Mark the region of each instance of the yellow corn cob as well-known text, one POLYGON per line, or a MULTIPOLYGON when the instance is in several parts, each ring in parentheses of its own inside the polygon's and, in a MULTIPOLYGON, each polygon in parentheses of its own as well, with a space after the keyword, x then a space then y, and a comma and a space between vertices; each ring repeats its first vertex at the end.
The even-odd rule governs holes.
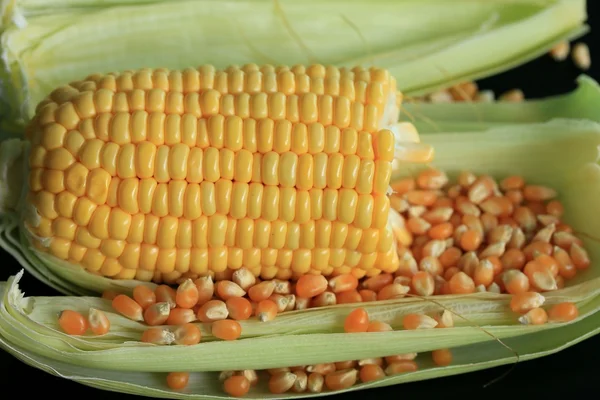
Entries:
POLYGON ((389 128, 397 121, 401 96, 396 90, 395 81, 385 69, 341 69, 319 65, 282 67, 248 65, 219 71, 210 66, 176 71, 147 69, 91 76, 55 90, 39 105, 26 133, 30 142, 28 203, 34 208, 25 221, 37 248, 102 276, 160 282, 173 282, 246 266, 261 278, 291 279, 309 273, 328 275, 350 272, 359 277, 397 270, 399 263, 394 237, 388 219, 391 207, 387 195, 397 139, 389 128))

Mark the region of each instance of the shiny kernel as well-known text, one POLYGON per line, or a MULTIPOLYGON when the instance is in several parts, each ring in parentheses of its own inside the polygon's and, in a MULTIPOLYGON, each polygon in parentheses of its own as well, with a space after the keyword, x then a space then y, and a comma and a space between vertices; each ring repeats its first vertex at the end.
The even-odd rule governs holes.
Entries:
POLYGON ((197 207, 201 202, 201 196, 200 185, 193 183, 195 184, 188 184, 185 191, 183 203, 183 217, 189 220, 193 220, 199 217, 202 213, 201 207, 197 207))
POLYGON ((277 92, 268 94, 268 117, 276 121, 284 121, 286 116, 286 97, 284 93, 280 92, 277 92))
POLYGON ((165 142, 165 134, 164 130, 165 122, 166 117, 164 113, 160 112, 153 112, 148 116, 147 131, 147 140, 156 145, 157 146, 162 146, 165 142))
POLYGON ((208 216, 212 215, 216 212, 215 191, 215 185, 211 182, 203 181, 200 186, 201 192, 201 205, 202 213, 208 216))
POLYGON ((252 175, 252 166, 253 158, 252 153, 244 149, 240 149, 235 155, 234 170, 234 174, 233 178, 236 182, 245 183, 250 182, 252 175))
POLYGON ((348 155, 355 154, 357 150, 358 144, 358 134, 356 130, 351 128, 347 128, 341 131, 340 146, 340 151, 343 155, 347 156, 348 155))
POLYGON ((171 180, 168 185, 168 202, 169 214, 176 217, 180 217, 183 215, 184 203, 183 204, 186 189, 187 185, 187 181, 179 181, 171 180))
POLYGON ((111 142, 107 142, 103 147, 101 151, 100 158, 100 162, 102 170, 103 169, 112 176, 116 176, 117 166, 117 158, 120 148, 118 144, 111 142))
POLYGON ((64 145, 67 150, 73 155, 77 155, 80 149, 85 142, 83 135, 78 131, 74 130, 67 133, 64 141, 64 145))
POLYGON ((105 239, 109 237, 108 228, 108 220, 111 208, 106 205, 102 205, 96 208, 88 225, 89 232, 94 236, 100 239, 105 239))
POLYGON ((50 150, 61 147, 63 144, 64 139, 67 133, 67 129, 61 125, 56 123, 52 123, 42 127, 42 131, 39 135, 40 139, 40 143, 45 149, 50 150))
POLYGON ((144 142, 147 137, 147 127, 148 113, 144 110, 132 112, 131 119, 131 123, 130 127, 131 139, 132 143, 137 143, 144 142))
POLYGON ((337 214, 340 222, 344 223, 349 224, 353 223, 357 209, 358 201, 359 196, 357 192, 353 190, 349 189, 341 189, 339 192, 338 209, 337 214))
POLYGON ((287 120, 280 120, 275 123, 275 132, 274 136, 273 149, 276 153, 280 154, 291 150, 292 142, 292 123, 287 120))
POLYGON ((328 159, 327 170, 327 187, 331 189, 338 189, 342 186, 343 170, 344 159, 343 155, 339 153, 335 153, 330 155, 328 159))
MULTIPOLYGON (((60 170, 65 170, 74 163, 75 163, 75 159, 71 153, 66 149, 61 147, 48 151, 48 152, 45 158, 44 166, 51 169, 60 170)), ((97 141, 99 142, 98 154, 99 153, 99 149, 102 143, 101 141, 97 141)))
POLYGON ((169 165, 169 175, 171 179, 185 179, 187 174, 188 156, 189 158, 190 149, 187 145, 180 143, 173 145, 170 150, 168 159, 169 165))
POLYGON ((171 146, 176 144, 181 143, 181 119, 180 115, 176 114, 170 114, 166 115, 165 122, 165 144, 171 146))
POLYGON ((117 169, 117 175, 122 179, 131 178, 136 177, 135 164, 135 145, 130 143, 123 146, 120 151, 118 156, 117 169))
POLYGON ((88 174, 86 188, 86 194, 89 199, 97 204, 104 204, 107 199, 109 186, 111 182, 111 177, 109 173, 105 170, 101 168, 98 168, 93 170, 88 174))
POLYGON ((57 123, 63 126, 68 130, 75 129, 80 120, 80 118, 72 102, 68 102, 61 105, 56 109, 55 114, 55 118, 57 123))
POLYGON ((209 147, 204 151, 203 160, 203 171, 204 179, 210 182, 216 182, 220 178, 219 159, 219 150, 213 147, 209 147))
POLYGON ((281 155, 279 165, 279 183, 280 187, 285 188, 290 188, 296 186, 298 163, 298 155, 292 152, 286 152, 281 155))
POLYGON ((390 162, 379 160, 375 161, 375 171, 373 181, 373 192, 377 194, 386 194, 389 188, 390 181, 392 172, 392 166, 390 162))
POLYGON ((119 112, 114 114, 110 121, 109 130, 109 139, 113 142, 119 145, 123 145, 131 142, 130 131, 129 132, 130 122, 130 114, 127 112, 119 112))
POLYGON ((231 180, 221 179, 215 183, 215 193, 216 197, 215 201, 216 207, 216 212, 227 215, 229 212, 231 205, 232 190, 233 184, 231 180))
POLYGON ((232 218, 238 219, 245 218, 248 206, 248 200, 249 188, 248 184, 239 182, 235 182, 233 185, 232 196, 232 206, 230 210, 230 214, 232 218))
POLYGON ((55 212, 58 212, 58 215, 69 218, 71 218, 73 209, 78 198, 74 194, 64 191, 56 195, 54 207, 55 207, 55 212))
POLYGON ((257 151, 264 154, 265 153, 272 151, 273 147, 274 135, 274 121, 270 119, 262 119, 257 122, 256 131, 257 151))
POLYGON ((220 174, 222 179, 232 180, 234 175, 235 166, 234 165, 235 157, 235 153, 229 149, 224 148, 220 150, 219 155, 220 167, 219 165, 220 170, 220 174))
POLYGON ((156 186, 152 200, 151 213, 159 217, 162 217, 167 215, 169 211, 168 208, 169 203, 168 199, 169 197, 168 184, 164 183, 161 183, 156 186))
POLYGON ((194 147, 190 149, 188 156, 187 174, 186 178, 188 182, 193 183, 198 183, 202 182, 203 178, 203 150, 197 147, 194 147))
POLYGON ((128 237, 129 228, 131 224, 132 216, 124 211, 118 208, 112 208, 109 218, 109 235, 114 239, 120 240, 124 240, 128 237))
POLYGON ((51 228, 54 235, 61 238, 68 240, 74 240, 76 231, 78 226, 71 220, 63 217, 58 217, 51 222, 51 228))
POLYGON ((41 174, 41 182, 43 189, 47 190, 48 192, 56 194, 61 192, 65 189, 64 182, 64 173, 61 171, 45 169, 41 174))

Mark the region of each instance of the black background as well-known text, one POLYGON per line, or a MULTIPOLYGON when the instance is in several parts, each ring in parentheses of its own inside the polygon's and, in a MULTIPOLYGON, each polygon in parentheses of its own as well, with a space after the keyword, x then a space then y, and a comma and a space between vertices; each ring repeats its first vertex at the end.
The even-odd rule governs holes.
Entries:
MULTIPOLYGON (((422 399, 439 398, 456 395, 462 398, 481 398, 485 396, 516 398, 534 395, 544 398, 554 398, 566 396, 585 396, 584 392, 597 393, 599 366, 597 358, 600 354, 600 336, 596 336, 553 355, 530 361, 520 362, 510 374, 487 388, 483 386, 504 374, 510 366, 504 366, 482 371, 444 378, 332 396, 341 399, 360 399, 366 396, 398 396, 422 399)), ((582 72, 573 63, 570 58, 562 62, 556 62, 548 54, 516 69, 479 81, 480 88, 494 90, 497 94, 513 88, 521 88, 527 98, 537 98, 569 92, 576 87, 575 80, 582 72)), ((28 366, 4 352, 0 351, 0 382, 16 384, 19 396, 35 395, 41 390, 70 398, 100 396, 108 396, 112 399, 139 399, 139 396, 105 392, 56 377, 28 366), (26 383, 18 383, 22 378, 26 383)), ((592 31, 579 40, 588 43, 592 58, 592 68, 584 72, 600 82, 600 57, 594 57, 600 54, 600 1, 588 0, 588 23, 592 31)), ((20 284, 26 295, 57 295, 55 291, 43 285, 29 274, 25 274, 20 284)), ((3 281, 20 270, 18 263, 6 253, 0 250, 1 265, 0 280, 3 281)))

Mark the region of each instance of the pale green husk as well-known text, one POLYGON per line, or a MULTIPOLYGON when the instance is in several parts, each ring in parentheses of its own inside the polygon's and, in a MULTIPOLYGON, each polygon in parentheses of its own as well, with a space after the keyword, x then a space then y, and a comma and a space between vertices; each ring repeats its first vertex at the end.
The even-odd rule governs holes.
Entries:
POLYGON ((3 98, 7 100, 5 123, 21 118, 28 119, 39 101, 57 86, 80 79, 94 72, 106 72, 147 67, 183 68, 208 63, 221 67, 233 64, 255 63, 289 64, 317 62, 342 66, 373 65, 388 68, 398 81, 398 87, 407 95, 419 95, 466 80, 476 79, 506 70, 546 53, 557 42, 578 37, 587 31, 586 0, 303 0, 171 0, 137 1, 57 0, 49 7, 46 0, 5 0, 1 3, 2 83, 3 98))
POLYGON ((597 82, 587 75, 582 75, 577 78, 577 86, 574 91, 565 94, 539 99, 531 99, 523 103, 512 103, 506 102, 484 103, 461 102, 442 104, 407 102, 403 104, 400 120, 413 123, 420 134, 448 132, 478 131, 500 126, 506 127, 510 125, 545 122, 558 118, 583 119, 600 122, 600 114, 598 107, 600 88, 597 82))
MULTIPOLYGON (((596 261, 600 256, 600 242, 592 237, 600 237, 600 219, 592 217, 600 192, 600 169, 599 165, 600 125, 588 117, 594 105, 600 104, 600 89, 593 80, 587 78, 579 80, 579 89, 568 96, 523 104, 521 108, 504 109, 505 116, 486 105, 490 114, 507 122, 499 125, 492 121, 489 128, 423 134, 421 140, 436 147, 435 165, 447 171, 452 176, 464 169, 499 177, 514 173, 524 176, 528 181, 552 186, 558 190, 567 211, 565 219, 582 237, 593 261, 592 267, 579 273, 564 289, 544 294, 547 306, 564 301, 574 301, 581 314, 572 324, 520 325, 508 307, 509 295, 480 293, 464 296, 437 296, 431 299, 407 298, 363 305, 373 318, 388 322, 397 330, 391 332, 348 335, 342 332, 343 319, 353 307, 346 305, 282 314, 268 324, 244 320, 241 339, 232 343, 214 340, 207 325, 200 324, 204 342, 195 346, 154 346, 138 342, 144 327, 112 312, 109 302, 95 297, 24 297, 18 288, 19 275, 5 284, 5 294, 0 305, 0 342, 5 349, 26 362, 55 374, 63 374, 82 383, 110 390, 160 397, 224 398, 214 371, 236 369, 255 369, 373 357, 419 351, 420 371, 350 388, 354 390, 455 374, 515 362, 514 352, 497 341, 501 338, 524 359, 536 358, 557 351, 597 333, 600 304, 600 271, 596 261), (108 313, 112 326, 110 333, 104 336, 68 337, 57 328, 56 315, 66 307, 85 312, 91 305, 108 313), (401 317, 410 312, 436 312, 445 309, 455 313, 456 328, 407 331, 401 329, 401 317), (183 393, 169 393, 164 384, 164 371, 194 371, 190 387, 183 393), (442 347, 454 348, 456 363, 444 368, 433 367, 427 352, 442 347), (554 120, 550 111, 558 100, 571 111, 554 120), (519 112, 530 113, 537 108, 537 116, 521 117, 519 112)), ((5 213, 0 236, 0 244, 15 256, 26 270, 66 294, 92 294, 108 288, 129 291, 136 281, 124 282, 95 277, 74 266, 60 265, 31 251, 19 233, 19 220, 15 213, 5 213)), ((260 385, 250 394, 250 398, 273 397, 260 385)), ((405 169, 402 174, 414 173, 417 169, 405 169)), ((303 397, 308 395, 288 394, 284 397, 303 397)), ((432 106, 431 111, 446 115, 432 106)))

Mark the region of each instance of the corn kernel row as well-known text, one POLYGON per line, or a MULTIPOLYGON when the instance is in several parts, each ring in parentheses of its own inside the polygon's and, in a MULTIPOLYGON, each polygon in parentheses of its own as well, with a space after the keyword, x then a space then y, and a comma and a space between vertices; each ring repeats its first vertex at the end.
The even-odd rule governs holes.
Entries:
POLYGON ((236 152, 243 149, 253 153, 267 153, 273 151, 280 153, 291 151, 299 155, 308 153, 314 155, 319 153, 351 155, 355 154, 364 159, 374 159, 376 151, 385 160, 393 156, 390 149, 375 141, 389 143, 387 130, 379 131, 375 133, 358 130, 353 127, 341 128, 336 125, 328 125, 318 122, 308 124, 282 120, 242 118, 238 116, 213 115, 206 118, 197 118, 191 114, 169 115, 141 111, 130 113, 123 112, 98 114, 95 118, 89 117, 80 122, 77 130, 69 130, 55 121, 41 127, 40 132, 31 139, 34 144, 40 144, 44 150, 49 151, 64 147, 75 157, 83 145, 92 141, 99 141, 95 146, 109 146, 105 151, 116 152, 107 150, 129 144, 150 144, 156 147, 165 145, 171 148, 181 143, 189 148, 206 149, 210 147, 220 150, 224 148, 236 152))
POLYGON ((165 127, 176 131, 182 126, 190 128, 194 123, 193 118, 207 118, 217 116, 211 123, 213 129, 223 129, 224 119, 228 118, 229 125, 234 127, 247 119, 264 120, 268 123, 285 120, 294 123, 312 124, 317 122, 325 126, 334 125, 342 129, 348 127, 373 133, 378 129, 383 111, 383 104, 378 106, 353 102, 347 97, 334 97, 309 93, 298 96, 294 95, 286 96, 279 92, 270 94, 260 93, 251 95, 244 93, 237 95, 222 95, 213 90, 197 93, 184 94, 171 92, 163 96, 153 90, 146 92, 140 90, 127 93, 113 93, 107 90, 100 90, 96 92, 84 92, 75 96, 71 101, 58 105, 52 102, 42 107, 36 116, 38 124, 43 127, 54 122, 68 130, 90 131, 91 122, 83 122, 87 119, 98 117, 95 123, 100 135, 110 127, 127 132, 130 126, 136 137, 143 135, 146 127, 156 135, 165 127))
POLYGON ((287 95, 311 92, 336 96, 341 95, 366 102, 375 102, 379 100, 377 94, 388 91, 395 91, 395 79, 386 70, 374 67, 367 69, 358 66, 352 69, 329 66, 325 67, 317 64, 306 67, 299 65, 293 67, 264 65, 260 68, 249 63, 241 68, 233 66, 218 72, 213 66, 203 65, 196 69, 188 68, 182 71, 162 69, 143 69, 136 71, 125 71, 121 73, 97 74, 89 76, 83 80, 73 82, 67 87, 56 89, 49 97, 58 103, 70 97, 73 90, 81 91, 94 91, 105 88, 114 92, 120 92, 138 89, 145 90, 156 88, 166 91, 187 93, 213 89, 223 94, 230 93, 234 94, 244 92, 249 93, 264 92, 269 93, 278 91, 287 95))
POLYGON ((194 248, 186 249, 164 248, 148 244, 125 244, 112 241, 103 241, 98 248, 88 247, 67 239, 53 237, 49 250, 53 256, 75 263, 91 272, 114 278, 173 283, 183 277, 198 277, 223 272, 227 269, 234 270, 246 265, 252 273, 265 279, 296 279, 304 274, 319 274, 326 275, 351 273, 360 277, 376 275, 382 272, 393 272, 398 266, 398 255, 393 249, 381 254, 377 252, 365 253, 340 248, 336 249, 324 248, 288 250, 290 249, 253 248, 245 249, 224 246, 209 248, 194 248), (120 253, 119 258, 109 257, 105 253, 114 255, 120 253), (381 269, 374 267, 376 263, 381 269))
POLYGON ((385 227, 390 206, 390 199, 383 194, 361 194, 356 190, 344 188, 299 190, 275 186, 264 186, 258 183, 245 184, 222 179, 214 183, 205 181, 200 184, 183 181, 172 181, 168 183, 158 183, 152 178, 139 180, 135 178, 123 179, 106 177, 103 181, 93 172, 87 180, 97 179, 94 185, 79 187, 72 181, 82 176, 68 173, 64 182, 60 172, 47 170, 41 174, 42 178, 57 177, 40 181, 32 174, 31 190, 28 199, 40 216, 51 220, 60 216, 73 219, 78 226, 87 226, 91 220, 103 221, 105 227, 109 212, 134 215, 140 213, 144 215, 152 214, 159 218, 167 216, 180 217, 193 221, 204 215, 209 217, 215 214, 227 215, 234 219, 263 219, 270 222, 278 220, 302 224, 315 220, 337 221, 363 229, 371 228, 381 229, 385 227))
POLYGON ((83 146, 78 156, 74 157, 63 148, 50 151, 42 161, 32 157, 29 184, 32 191, 44 190, 56 194, 66 190, 78 196, 86 194, 102 205, 111 191, 115 190, 126 181, 136 195, 135 188, 139 186, 143 194, 152 193, 158 184, 180 185, 195 184, 218 184, 227 180, 230 194, 232 184, 247 191, 250 182, 276 187, 302 190, 319 189, 355 189, 356 194, 383 194, 387 192, 392 170, 391 162, 383 160, 362 160, 356 155, 348 155, 319 153, 315 155, 305 154, 299 156, 292 152, 279 153, 271 151, 263 155, 242 150, 236 153, 227 149, 218 150, 212 147, 205 150, 190 148, 182 144, 171 147, 161 146, 157 148, 153 144, 126 145, 119 149, 106 150, 110 144, 103 145, 96 138, 83 146))

